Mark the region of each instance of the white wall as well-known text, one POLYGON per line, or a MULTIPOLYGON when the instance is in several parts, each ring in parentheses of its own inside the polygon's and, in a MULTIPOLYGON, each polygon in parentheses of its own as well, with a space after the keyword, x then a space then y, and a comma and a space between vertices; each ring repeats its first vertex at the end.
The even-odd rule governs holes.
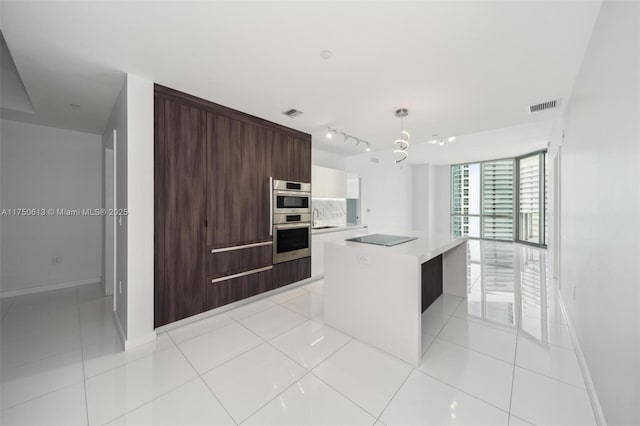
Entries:
POLYGON ((450 233, 450 226, 450 165, 431 165, 430 169, 429 186, 429 231, 439 233, 450 233))
POLYGON ((116 290, 116 316, 125 335, 125 348, 129 348, 155 339, 154 322, 154 116, 153 83, 128 73, 125 82, 117 99, 103 136, 103 142, 106 148, 111 131, 116 128, 116 209, 127 209, 128 213, 117 226, 116 241, 116 283, 122 282, 122 291, 116 290))
POLYGON ((640 115, 640 45, 640 8, 639 3, 604 1, 565 115, 564 128, 565 137, 561 148, 561 276, 562 295, 582 349, 608 425, 640 424, 640 275, 638 267, 640 256, 640 131, 639 127, 640 115), (571 294, 575 286, 575 300, 571 294))
POLYGON ((431 166, 428 164, 421 164, 417 165, 412 165, 412 224, 414 230, 428 232, 430 229, 429 220, 430 222, 430 198, 431 194, 430 181, 430 172, 431 166))
POLYGON ((345 170, 346 164, 345 157, 337 154, 313 148, 312 147, 312 164, 320 166, 325 167, 342 170, 345 170))
MULTIPOLYGON (((22 208, 57 209, 97 209, 101 208, 102 188, 101 184, 102 156, 100 135, 91 134, 6 120, 1 120, 1 180, 2 184, 1 203, 4 209, 22 208)), ((50 286, 97 282, 101 280, 101 216, 62 216, 48 215, 36 217, 4 216, 0 218, 2 230, 2 294, 7 295, 46 289, 50 286), (62 264, 52 264, 52 256, 62 256, 62 264)))
POLYGON ((418 165, 412 165, 412 178, 413 182, 412 197, 412 207, 413 229, 433 233, 450 233, 450 165, 420 164, 418 165))
MULTIPOLYGON (((126 78, 118 96, 102 137, 103 148, 115 148, 110 143, 110 136, 115 128, 117 134, 115 152, 116 174, 116 209, 128 208, 127 191, 127 138, 128 134, 127 113, 127 82, 126 78)), ((116 288, 121 281, 122 289, 121 293, 117 287, 114 296, 116 300, 116 315, 126 339, 127 327, 127 230, 127 217, 123 216, 120 224, 117 217, 116 220, 116 288)), ((103 239, 105 230, 103 221, 102 225, 103 239)), ((105 176, 103 170, 103 186, 105 176)), ((106 203, 103 196, 103 206, 106 203)))
POLYGON ((369 226, 369 233, 388 233, 401 232, 412 229, 412 169, 410 165, 399 166, 394 164, 391 149, 388 153, 378 152, 374 154, 363 154, 346 158, 346 171, 356 173, 361 177, 361 223, 369 226), (370 162, 372 157, 377 158, 379 163, 370 162))
POLYGON ((128 242, 127 255, 127 338, 126 347, 135 346, 155 339, 154 324, 154 91, 152 82, 130 74, 127 77, 127 122, 128 126, 127 145, 127 196, 129 213, 127 217, 128 242))

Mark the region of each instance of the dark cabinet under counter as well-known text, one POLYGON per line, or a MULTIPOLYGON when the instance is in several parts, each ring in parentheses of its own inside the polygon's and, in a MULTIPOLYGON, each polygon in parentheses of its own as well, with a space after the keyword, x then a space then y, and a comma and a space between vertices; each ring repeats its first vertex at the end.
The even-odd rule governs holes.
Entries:
POLYGON ((278 263, 273 266, 273 284, 274 288, 277 288, 297 282, 311 277, 311 257, 306 257, 286 262, 278 263))

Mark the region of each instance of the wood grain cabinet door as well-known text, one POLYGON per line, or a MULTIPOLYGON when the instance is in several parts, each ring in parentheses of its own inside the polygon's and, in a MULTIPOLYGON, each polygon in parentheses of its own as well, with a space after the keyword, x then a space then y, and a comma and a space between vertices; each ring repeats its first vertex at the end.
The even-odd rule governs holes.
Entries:
POLYGON ((300 138, 287 133, 274 131, 273 140, 273 175, 274 179, 310 183, 311 181, 311 138, 300 138))
POLYGON ((270 239, 270 214, 269 199, 271 195, 269 184, 272 150, 265 129, 253 124, 208 112, 206 118, 207 168, 207 213, 209 225, 207 229, 207 245, 214 247, 223 247, 264 241, 270 239))
POLYGON ((198 108, 159 96, 155 96, 155 160, 156 178, 155 189, 156 243, 155 324, 159 326, 203 312, 205 295, 204 279, 205 221, 205 158, 204 113, 198 108))

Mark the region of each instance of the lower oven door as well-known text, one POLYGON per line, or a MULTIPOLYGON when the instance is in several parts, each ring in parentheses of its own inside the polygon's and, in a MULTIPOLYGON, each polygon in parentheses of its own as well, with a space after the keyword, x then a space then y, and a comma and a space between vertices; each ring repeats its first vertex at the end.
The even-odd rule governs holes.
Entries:
POLYGON ((311 228, 310 223, 303 223, 301 224, 288 224, 274 225, 273 230, 274 237, 273 248, 273 263, 279 263, 310 256, 311 228))

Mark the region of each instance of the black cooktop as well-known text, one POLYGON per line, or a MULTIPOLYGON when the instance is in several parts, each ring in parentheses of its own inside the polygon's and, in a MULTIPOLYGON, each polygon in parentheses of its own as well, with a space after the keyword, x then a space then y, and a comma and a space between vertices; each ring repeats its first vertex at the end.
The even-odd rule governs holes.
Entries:
POLYGON ((363 236, 347 239, 344 241, 349 241, 363 243, 386 246, 388 247, 393 246, 411 241, 417 239, 416 237, 410 237, 393 235, 379 234, 371 234, 363 236))

